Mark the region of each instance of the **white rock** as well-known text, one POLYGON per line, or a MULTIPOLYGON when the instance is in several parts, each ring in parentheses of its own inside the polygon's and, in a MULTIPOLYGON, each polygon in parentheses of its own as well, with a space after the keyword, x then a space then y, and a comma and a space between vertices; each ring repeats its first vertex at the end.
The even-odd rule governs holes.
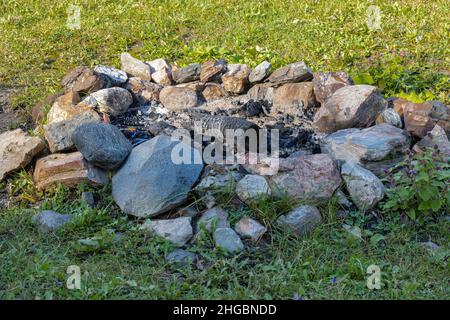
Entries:
POLYGON ((235 231, 243 238, 248 238, 252 240, 253 242, 257 242, 264 234, 267 230, 268 229, 255 220, 250 218, 242 218, 235 226, 235 231))
POLYGON ((178 246, 183 246, 192 238, 193 234, 193 230, 191 224, 191 217, 180 217, 180 218, 164 220, 147 220, 141 227, 142 230, 145 230, 155 234, 168 240, 178 246))
POLYGON ((383 199, 385 192, 385 187, 378 177, 371 172, 352 162, 347 162, 342 165, 341 172, 342 177, 345 182, 348 191, 353 201, 358 208, 360 210, 364 212, 375 207, 379 201, 383 199))
POLYGON ((271 196, 271 190, 267 181, 264 177, 257 175, 247 175, 237 183, 236 189, 236 193, 240 199, 244 202, 250 202, 264 196, 271 196))

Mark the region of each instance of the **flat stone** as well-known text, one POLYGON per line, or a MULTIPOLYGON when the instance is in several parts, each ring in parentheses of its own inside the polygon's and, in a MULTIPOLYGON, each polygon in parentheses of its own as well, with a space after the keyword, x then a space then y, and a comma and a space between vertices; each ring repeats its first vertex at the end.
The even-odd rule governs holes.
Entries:
POLYGON ((141 227, 142 230, 148 231, 157 235, 171 242, 179 247, 184 246, 193 236, 193 230, 191 224, 191 217, 179 217, 181 218, 162 220, 152 220, 148 219, 141 227))
POLYGON ((282 86, 276 89, 273 98, 273 105, 271 111, 274 114, 278 114, 276 113, 291 115, 293 116, 302 115, 306 109, 314 108, 316 104, 313 88, 312 82, 305 82, 301 83, 289 83, 282 86))
POLYGON ((74 153, 53 154, 37 160, 33 176, 34 181, 38 189, 46 189, 57 184, 61 184, 68 187, 73 187, 83 183, 94 185, 103 185, 109 183, 108 174, 104 171, 91 165, 85 160, 80 152, 72 152, 74 153))
POLYGON ((418 153, 421 153, 427 150, 431 150, 436 147, 440 150, 441 154, 445 155, 450 158, 450 143, 446 133, 444 129, 442 129, 439 125, 435 125, 435 126, 424 138, 414 145, 413 150, 418 153))
POLYGON ((159 102, 159 96, 161 91, 163 87, 159 85, 148 80, 143 80, 136 77, 131 77, 125 86, 125 90, 126 89, 131 92, 134 101, 141 105, 145 104, 149 104, 153 101, 159 102))
POLYGON ((318 72, 314 74, 312 82, 314 86, 314 92, 317 100, 321 105, 327 100, 339 89, 345 86, 349 85, 353 85, 353 81, 347 73, 343 72, 318 72))
POLYGON ((264 61, 261 63, 252 70, 249 76, 249 82, 252 83, 257 83, 263 81, 268 75, 272 66, 268 61, 264 61))
POLYGON ((386 123, 399 128, 403 128, 403 123, 400 116, 395 110, 391 108, 388 108, 383 111, 379 115, 376 120, 376 124, 386 123))
POLYGON ((341 130, 327 136, 323 140, 321 144, 321 149, 323 153, 328 153, 334 160, 349 161, 359 163, 366 168, 378 175, 382 175, 385 169, 390 168, 399 162, 403 160, 410 147, 410 136, 406 131, 387 124, 380 124, 369 128, 361 129, 354 128, 341 130))
POLYGON ((52 123, 44 126, 44 134, 47 141, 49 145, 50 151, 53 153, 74 149, 75 146, 72 140, 72 134, 78 126, 85 124, 92 123, 98 123, 101 121, 99 115, 95 113, 83 113, 72 118, 71 119, 52 123))
POLYGON ((197 255, 191 252, 185 250, 179 249, 175 249, 175 250, 171 252, 165 256, 165 261, 168 263, 183 267, 187 267, 193 265, 196 263, 198 258, 197 255))
POLYGON ((84 106, 91 108, 97 108, 100 112, 108 114, 112 116, 117 116, 127 111, 130 106, 133 102, 133 98, 130 92, 124 88, 116 87, 104 89, 95 92, 90 95, 83 100, 79 105, 84 106))
POLYGON ((224 60, 219 60, 211 59, 202 64, 201 68, 200 79, 201 82, 217 82, 218 79, 220 79, 221 74, 226 71, 227 65, 226 61, 224 60))
POLYGON ((172 76, 174 81, 179 84, 184 83, 200 80, 201 65, 197 63, 193 63, 185 67, 176 69, 172 71, 172 76))
POLYGON ((242 238, 250 239, 254 242, 255 242, 259 241, 266 232, 268 230, 265 227, 255 220, 250 218, 243 218, 236 224, 234 228, 238 235, 242 238))
POLYGON ((313 73, 305 63, 303 61, 297 62, 290 64, 278 69, 271 74, 268 79, 271 83, 275 85, 279 85, 287 83, 292 83, 296 82, 309 81, 313 78, 313 73))
POLYGON ((352 85, 350 86, 345 86, 337 90, 320 108, 317 112, 314 118, 314 125, 318 131, 328 133, 334 132, 341 129, 350 128, 360 128, 367 127, 374 123, 377 117, 387 106, 387 102, 383 97, 376 87, 367 85, 352 85))
POLYGON ((172 69, 170 65, 167 60, 161 58, 150 61, 146 63, 150 65, 152 74, 152 80, 156 83, 163 86, 170 85, 172 84, 172 69))
POLYGON ((102 123, 97 123, 95 124, 85 124, 76 128, 72 134, 72 140, 76 147, 83 155, 86 160, 94 165, 107 170, 112 170, 118 168, 123 162, 132 150, 132 145, 119 129, 117 127, 110 124, 102 123))
POLYGON ((63 227, 68 223, 72 221, 73 216, 68 214, 60 214, 53 211, 47 210, 39 213, 32 217, 32 221, 37 224, 39 232, 45 233, 52 232, 63 227))
POLYGON ((262 197, 266 197, 271 195, 271 190, 268 183, 264 177, 257 175, 247 175, 237 183, 236 190, 237 195, 243 202, 248 203, 256 200, 262 197))
POLYGON ((237 253, 243 250, 244 246, 241 240, 237 234, 233 229, 229 228, 219 228, 215 230, 213 236, 216 247, 221 249, 228 253, 237 253))
POLYGON ((385 193, 385 187, 378 177, 368 170, 352 162, 347 162, 342 165, 341 174, 351 198, 353 202, 362 212, 364 212, 375 207, 383 198, 385 193))
POLYGON ((184 155, 191 154, 191 160, 202 159, 199 151, 188 146, 177 140, 172 140, 169 136, 160 135, 135 147, 119 170, 114 176, 112 182, 112 193, 114 199, 124 213, 140 217, 152 217, 165 212, 182 204, 186 201, 188 193, 199 177, 204 164, 188 163, 178 163, 172 158, 172 153, 177 154, 181 148, 184 155))
POLYGON ((420 242, 419 245, 425 249, 431 252, 432 252, 436 251, 440 249, 439 245, 431 241, 426 241, 428 242, 420 242))
POLYGON ((243 93, 248 83, 248 79, 251 69, 247 65, 243 64, 229 64, 227 67, 227 72, 222 75, 222 80, 224 88, 227 91, 234 94, 238 94, 243 93))
POLYGON ((61 84, 64 88, 66 92, 71 91, 84 93, 88 94, 99 90, 108 87, 109 83, 107 79, 96 73, 91 69, 85 66, 81 66, 73 69, 65 76, 61 82, 61 84))
POLYGON ((215 228, 229 228, 230 226, 228 219, 228 212, 223 209, 219 207, 215 207, 205 211, 197 222, 197 232, 201 231, 202 226, 209 232, 213 232, 215 228))
POLYGON ((100 65, 98 65, 94 67, 94 73, 100 75, 105 78, 109 80, 109 86, 113 87, 114 86, 118 86, 124 84, 128 79, 128 77, 124 71, 115 68, 110 66, 100 65))
POLYGON ((431 101, 417 104, 415 103, 409 103, 404 106, 404 115, 405 129, 413 135, 422 138, 430 131, 433 129, 436 124, 438 125, 446 131, 447 135, 450 135, 450 107, 438 101, 431 101))
POLYGON ((40 137, 33 137, 29 135, 21 129, 15 129, 17 130, 8 131, 0 134, 0 182, 4 179, 7 174, 14 171, 22 168, 28 165, 33 159, 37 155, 46 148, 45 143, 40 137))
POLYGON ((274 99, 275 88, 269 83, 263 83, 261 84, 257 84, 252 87, 247 93, 247 97, 255 101, 266 101, 272 104, 274 99))
POLYGON ((228 94, 225 90, 221 84, 215 83, 209 82, 211 83, 206 83, 202 92, 202 94, 205 100, 209 102, 212 101, 220 99, 228 96, 228 94))
POLYGON ((193 90, 187 88, 172 86, 167 86, 162 89, 160 93, 160 100, 164 107, 171 111, 178 111, 184 109, 195 108, 198 104, 198 100, 197 93, 193 90))
POLYGON ((298 235, 304 235, 311 231, 320 224, 322 220, 321 215, 319 211, 315 206, 307 205, 303 205, 296 208, 284 215, 280 216, 277 220, 277 224, 281 229, 289 231, 294 233, 298 235))
POLYGON ((128 53, 121 53, 121 68, 124 72, 133 77, 137 77, 143 80, 148 80, 148 81, 152 80, 151 75, 151 69, 150 65, 140 60, 133 57, 128 53))
POLYGON ((341 180, 339 172, 333 160, 329 155, 323 154, 314 154, 312 155, 302 156, 295 158, 280 159, 278 174, 269 177, 269 183, 273 193, 280 194, 288 194, 296 199, 301 200, 325 203, 331 198, 335 191, 341 185, 341 180))

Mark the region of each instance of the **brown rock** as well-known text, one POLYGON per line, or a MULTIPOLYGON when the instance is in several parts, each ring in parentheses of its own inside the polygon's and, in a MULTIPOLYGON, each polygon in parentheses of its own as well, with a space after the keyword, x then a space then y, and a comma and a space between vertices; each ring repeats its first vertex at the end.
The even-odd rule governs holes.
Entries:
POLYGON ((224 60, 218 60, 212 59, 202 64, 201 69, 200 77, 200 81, 205 82, 213 82, 219 79, 220 79, 220 75, 226 70, 226 61, 224 60))
POLYGON ((68 187, 73 187, 81 183, 98 184, 104 184, 108 183, 108 177, 106 172, 87 163, 80 152, 73 152, 75 153, 61 154, 53 154, 40 159, 37 161, 33 177, 38 189, 46 189, 59 183, 68 187))
POLYGON ((323 104, 327 99, 331 97, 333 93, 342 87, 348 85, 352 85, 353 81, 347 73, 343 72, 319 72, 314 74, 314 77, 312 82, 314 86, 314 91, 317 101, 323 104))
POLYGON ((146 63, 133 57, 128 53, 122 53, 121 56, 121 69, 128 74, 134 77, 138 77, 142 79, 143 80, 151 80, 151 66, 146 63))
POLYGON ((450 158, 450 143, 446 133, 439 125, 436 125, 424 138, 414 145, 413 150, 418 153, 422 153, 427 149, 434 149, 436 146, 440 151, 440 152, 450 158))
POLYGON ((292 83, 297 82, 308 81, 313 78, 313 74, 311 70, 307 66, 304 62, 296 62, 278 69, 271 74, 268 79, 273 85, 279 85, 287 83, 292 83))
POLYGON ((62 85, 66 91, 72 90, 72 91, 85 93, 88 94, 99 90, 108 86, 107 81, 102 77, 89 68, 85 66, 81 66, 73 69, 65 76, 61 82, 62 85))
POLYGON ((292 158, 280 159, 279 169, 277 174, 269 178, 269 182, 271 186, 272 192, 284 194, 285 193, 297 199, 306 201, 321 202, 326 202, 331 198, 335 190, 340 186, 341 182, 340 174, 333 159, 329 155, 323 154, 314 154, 312 155, 300 156, 296 158, 292 158))
POLYGON ((376 87, 365 85, 353 85, 351 86, 345 86, 337 90, 319 109, 314 118, 314 125, 318 131, 328 133, 347 128, 366 127, 370 126, 375 120, 378 115, 387 107, 387 103, 376 87))
POLYGON ((26 166, 32 161, 33 157, 45 149, 45 142, 39 137, 33 137, 29 135, 21 129, 17 129, 12 131, 8 131, 0 134, 0 181, 2 181, 6 174, 26 166))
POLYGON ((195 91, 188 88, 178 87, 173 86, 169 86, 163 88, 160 93, 160 100, 164 107, 171 111, 176 111, 184 109, 193 108, 197 106, 198 101, 197 94, 195 91))
POLYGON ((148 103, 152 101, 159 101, 159 95, 163 87, 157 84, 150 81, 141 79, 136 77, 131 77, 128 81, 125 87, 128 91, 130 91, 133 97, 134 101, 138 102, 139 104, 143 104, 148 103))
POLYGON ((403 121, 404 114, 404 110, 407 105, 413 103, 411 102, 401 98, 399 98, 393 97, 395 98, 390 98, 389 97, 388 102, 392 104, 392 107, 402 119, 403 121))
POLYGON ((223 86, 226 91, 236 94, 242 93, 245 89, 248 83, 248 79, 251 69, 247 65, 243 64, 230 64, 226 73, 222 77, 223 86))
POLYGON ((439 101, 431 101, 417 104, 415 103, 408 103, 404 108, 404 115, 405 129, 417 137, 423 138, 427 133, 433 129, 436 124, 446 131, 448 135, 450 132, 450 108, 439 101))
POLYGON ((85 113, 91 113, 95 117, 96 112, 90 108, 83 106, 76 106, 80 101, 80 97, 77 92, 69 91, 64 95, 56 99, 56 100, 52 107, 49 111, 47 115, 47 124, 49 124, 66 120, 69 120, 78 115, 85 113))
POLYGON ((188 88, 197 92, 201 93, 205 87, 205 84, 199 81, 195 81, 195 82, 184 83, 176 85, 176 87, 184 88, 188 88))
POLYGON ((293 115, 297 115, 302 113, 306 108, 311 108, 315 106, 316 102, 314 94, 312 82, 306 82, 302 83, 292 83, 286 84, 276 89, 273 100, 273 106, 271 112, 275 114, 277 113, 293 115))
POLYGON ((202 92, 202 94, 206 101, 212 101, 229 96, 223 87, 223 86, 217 83, 209 82, 211 83, 206 83, 204 88, 202 92))

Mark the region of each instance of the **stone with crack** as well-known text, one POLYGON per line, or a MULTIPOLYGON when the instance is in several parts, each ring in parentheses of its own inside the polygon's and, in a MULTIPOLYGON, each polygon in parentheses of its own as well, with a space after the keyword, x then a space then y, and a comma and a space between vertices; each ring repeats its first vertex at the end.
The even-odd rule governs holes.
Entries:
POLYGON ((46 148, 45 143, 39 136, 34 137, 29 135, 21 129, 15 129, 17 130, 8 131, 0 134, 0 182, 4 179, 7 174, 26 166, 32 161, 35 156, 42 152, 46 148))

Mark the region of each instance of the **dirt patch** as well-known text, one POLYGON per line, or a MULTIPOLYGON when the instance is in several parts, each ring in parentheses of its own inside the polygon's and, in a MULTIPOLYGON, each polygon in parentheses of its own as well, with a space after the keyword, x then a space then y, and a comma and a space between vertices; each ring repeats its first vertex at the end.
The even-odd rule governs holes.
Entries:
POLYGON ((10 101, 12 90, 3 88, 0 87, 0 134, 11 129, 11 128, 15 128, 19 126, 24 120, 16 113, 12 111, 11 112, 10 101))

